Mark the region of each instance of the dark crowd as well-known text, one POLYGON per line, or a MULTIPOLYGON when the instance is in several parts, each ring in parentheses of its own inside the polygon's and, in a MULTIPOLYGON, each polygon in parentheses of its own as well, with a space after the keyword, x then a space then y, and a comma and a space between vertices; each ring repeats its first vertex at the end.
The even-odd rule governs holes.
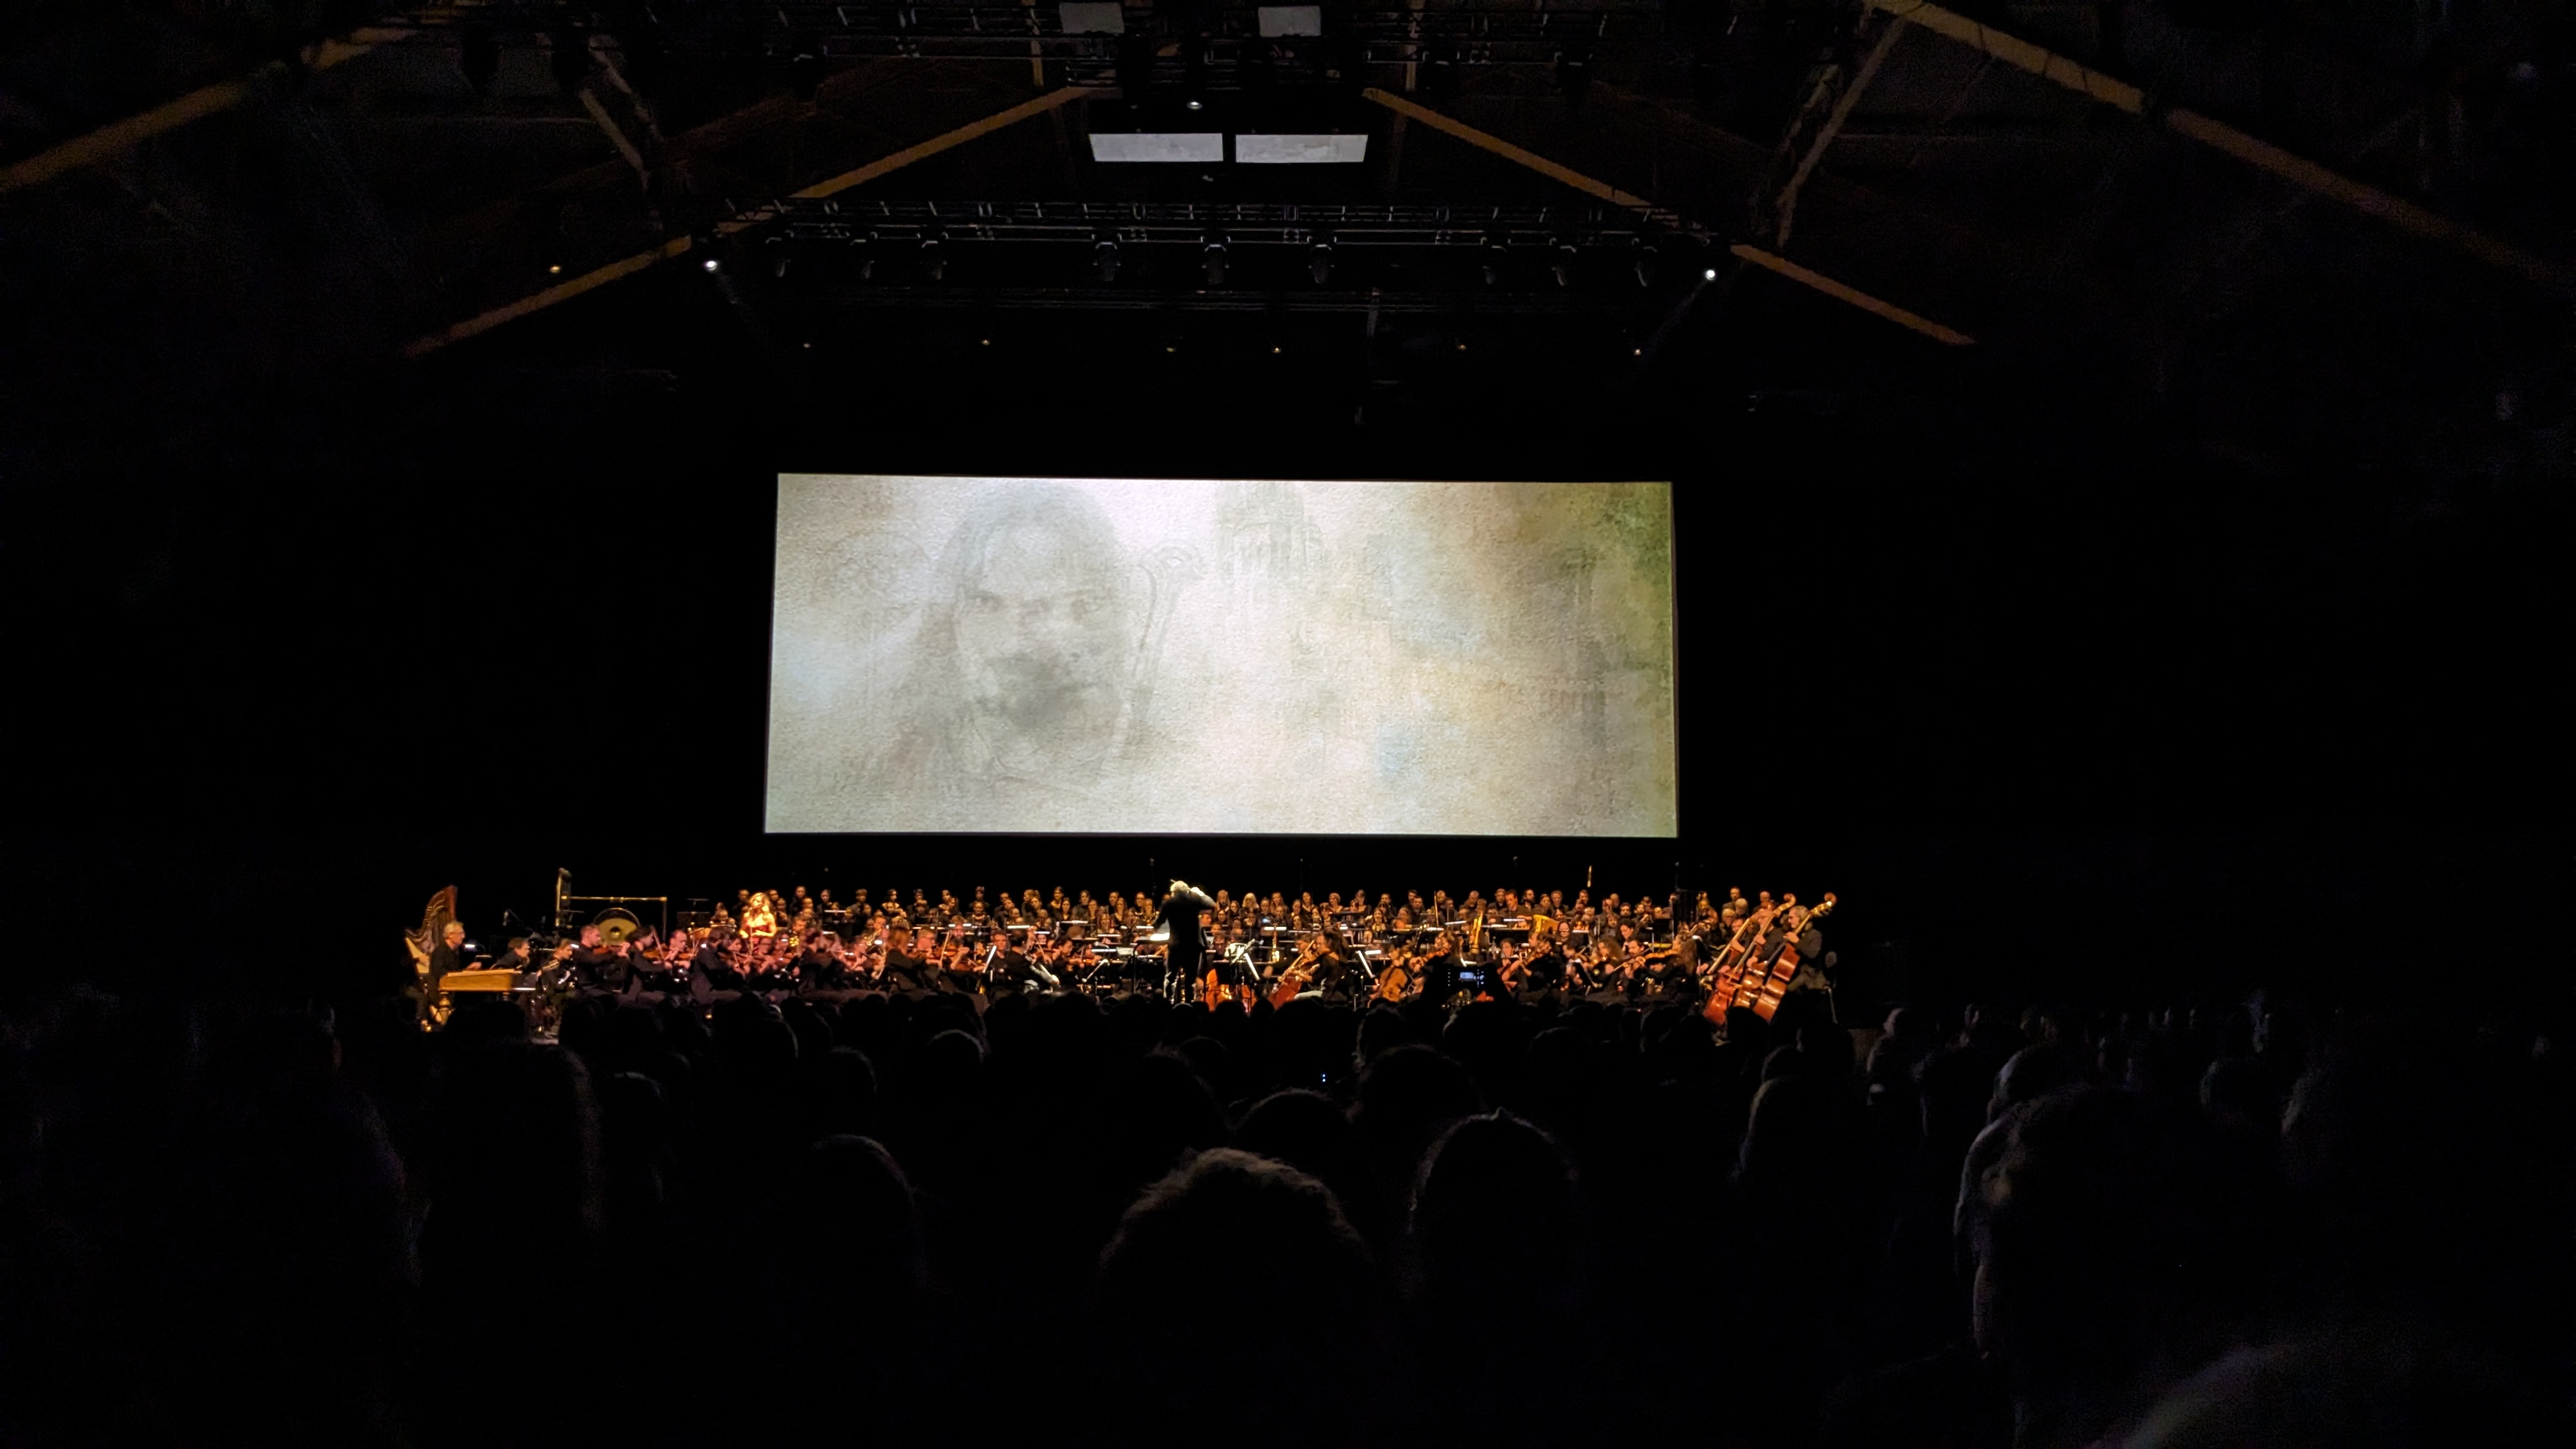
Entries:
POLYGON ((0 1444, 325 1443, 353 1445, 907 1443, 1989 1446, 2568 1443, 2576 1332, 2570 1085, 2563 1026, 2433 1007, 2362 1016, 2274 1001, 2177 1011, 1904 1007, 1831 1021, 1820 993, 1765 1019, 1603 1003, 1205 1008, 1137 998, 947 996, 572 1002, 552 1043, 507 1003, 469 1004, 426 1035, 402 1002, 276 1013, 74 993, 6 1018, 0 1067, 0 1444))

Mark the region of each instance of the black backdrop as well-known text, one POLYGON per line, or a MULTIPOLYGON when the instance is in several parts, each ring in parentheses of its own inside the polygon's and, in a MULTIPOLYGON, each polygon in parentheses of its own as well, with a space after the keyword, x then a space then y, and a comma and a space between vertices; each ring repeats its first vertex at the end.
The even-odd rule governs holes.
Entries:
POLYGON ((76 959, 126 981, 197 980, 336 992, 401 978, 393 934, 451 880, 480 933, 543 910, 557 865, 584 891, 709 896, 750 885, 1148 888, 1167 872, 1260 889, 1538 885, 1837 890, 1848 908, 1836 942, 1868 995, 1974 990, 2168 997, 2275 982, 2401 988, 2434 962, 2563 990, 2566 865, 2557 673, 2565 494, 2526 480, 2250 476, 2096 432, 1995 364, 1922 358, 1922 376, 1817 390, 1740 376, 1708 357, 1602 406, 1570 406, 1545 340, 1372 406, 1291 323, 1263 336, 1021 329, 993 319, 843 335, 813 358, 673 278, 610 310, 571 308, 441 360, 287 383, 249 374, 195 398, 100 396, 3 452, 12 651, 11 983, 59 981, 76 959), (764 837, 760 830, 773 484, 780 469, 1082 475, 1673 478, 1679 535, 1683 831, 1680 841, 764 837), (1290 366, 1256 361, 1284 335, 1290 366))

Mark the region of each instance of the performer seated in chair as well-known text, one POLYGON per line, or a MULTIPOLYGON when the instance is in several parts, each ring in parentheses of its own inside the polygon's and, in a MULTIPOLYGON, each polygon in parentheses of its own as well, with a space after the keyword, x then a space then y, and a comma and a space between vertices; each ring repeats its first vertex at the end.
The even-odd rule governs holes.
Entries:
POLYGON ((577 944, 567 957, 577 980, 584 987, 595 990, 624 991, 631 981, 631 965, 626 956, 623 941, 612 947, 604 943, 600 929, 595 925, 585 925, 580 930, 577 944))

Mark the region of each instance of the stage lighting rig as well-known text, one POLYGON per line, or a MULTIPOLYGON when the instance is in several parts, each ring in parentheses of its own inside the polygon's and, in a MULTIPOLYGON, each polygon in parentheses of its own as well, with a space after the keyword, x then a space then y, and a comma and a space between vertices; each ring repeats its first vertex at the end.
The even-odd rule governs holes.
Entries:
POLYGON ((1202 249, 1202 264, 1207 285, 1210 289, 1221 288, 1225 283, 1227 260, 1227 238, 1221 230, 1211 230, 1202 249))

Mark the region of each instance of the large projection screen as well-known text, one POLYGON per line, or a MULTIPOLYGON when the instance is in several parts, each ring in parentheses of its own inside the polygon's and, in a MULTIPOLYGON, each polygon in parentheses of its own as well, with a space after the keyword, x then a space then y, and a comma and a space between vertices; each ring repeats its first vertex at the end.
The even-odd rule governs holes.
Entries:
POLYGON ((1298 833, 1669 837, 1677 826, 1671 499, 1669 484, 1111 480, 785 475, 780 477, 765 821, 770 832, 1298 833))

